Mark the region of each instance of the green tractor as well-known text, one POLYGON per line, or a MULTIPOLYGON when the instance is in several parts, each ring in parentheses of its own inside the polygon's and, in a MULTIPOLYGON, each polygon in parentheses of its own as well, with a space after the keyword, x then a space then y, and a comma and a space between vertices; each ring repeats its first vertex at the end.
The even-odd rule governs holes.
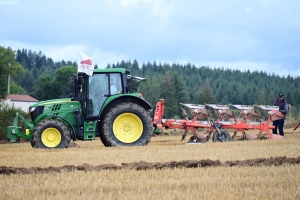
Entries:
POLYGON ((32 123, 26 120, 21 116, 17 114, 14 120, 13 125, 8 127, 6 137, 11 142, 16 142, 20 140, 20 137, 30 140, 32 147, 39 148, 67 148, 72 140, 93 140, 98 136, 106 147, 123 146, 136 146, 147 145, 151 139, 153 127, 152 120, 149 113, 152 111, 152 106, 143 98, 142 94, 135 92, 130 94, 130 88, 136 86, 131 83, 138 83, 146 79, 130 75, 130 71, 122 68, 109 68, 107 69, 94 69, 93 76, 89 76, 84 73, 79 73, 74 76, 75 93, 66 98, 43 101, 30 106, 29 109, 32 123), (21 127, 17 126, 19 116, 27 126, 26 133, 21 133, 21 127))

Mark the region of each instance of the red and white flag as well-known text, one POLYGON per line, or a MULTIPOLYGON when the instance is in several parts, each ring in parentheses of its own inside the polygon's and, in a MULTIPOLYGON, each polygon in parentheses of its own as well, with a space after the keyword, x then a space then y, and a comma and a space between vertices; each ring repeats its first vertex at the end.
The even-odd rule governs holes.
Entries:
POLYGON ((81 52, 79 52, 79 57, 78 68, 78 72, 82 72, 87 74, 87 75, 91 76, 93 75, 94 65, 91 59, 85 54, 81 52))

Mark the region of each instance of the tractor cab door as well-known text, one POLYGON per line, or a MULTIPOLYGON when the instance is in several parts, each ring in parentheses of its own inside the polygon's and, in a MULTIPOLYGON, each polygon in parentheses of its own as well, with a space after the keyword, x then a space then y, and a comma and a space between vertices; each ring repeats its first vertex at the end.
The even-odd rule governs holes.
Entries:
POLYGON ((86 96, 88 100, 89 101, 85 104, 86 108, 85 107, 87 117, 97 117, 103 105, 107 98, 113 95, 123 93, 122 81, 122 77, 120 73, 101 73, 95 74, 94 72, 93 76, 88 76, 86 82, 86 96))

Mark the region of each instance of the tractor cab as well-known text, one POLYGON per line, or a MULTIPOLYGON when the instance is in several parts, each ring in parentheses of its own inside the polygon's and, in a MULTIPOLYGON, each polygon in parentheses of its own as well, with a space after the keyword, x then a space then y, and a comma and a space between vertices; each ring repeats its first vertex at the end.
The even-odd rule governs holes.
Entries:
POLYGON ((123 69, 114 69, 116 70, 108 69, 103 69, 99 70, 95 69, 93 75, 94 76, 89 76, 83 73, 79 73, 75 79, 75 96, 72 100, 81 102, 82 111, 85 117, 90 118, 97 118, 102 107, 105 101, 114 95, 128 93, 129 89, 127 85, 126 76, 130 71, 123 69))
POLYGON ((75 92, 75 96, 72 100, 77 100, 81 102, 82 106, 82 110, 85 117, 92 118, 97 118, 105 102, 109 102, 114 99, 118 96, 122 96, 125 94, 129 94, 131 89, 135 89, 131 83, 138 83, 147 79, 130 75, 130 71, 125 69, 111 68, 113 69, 104 69, 94 70, 93 76, 89 76, 83 73, 79 73, 75 79, 75 83, 77 90, 75 92))

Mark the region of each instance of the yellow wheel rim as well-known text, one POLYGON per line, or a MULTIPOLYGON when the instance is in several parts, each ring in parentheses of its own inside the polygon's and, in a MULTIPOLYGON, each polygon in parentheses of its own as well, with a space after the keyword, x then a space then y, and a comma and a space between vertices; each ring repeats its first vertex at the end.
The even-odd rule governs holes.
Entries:
POLYGON ((46 147, 56 147, 61 141, 61 133, 55 128, 48 128, 44 130, 41 136, 41 139, 43 143, 46 147))
POLYGON ((113 123, 113 131, 116 138, 120 141, 124 143, 132 143, 136 141, 141 137, 143 130, 143 124, 139 117, 137 115, 130 113, 123 113, 117 117, 113 123))

